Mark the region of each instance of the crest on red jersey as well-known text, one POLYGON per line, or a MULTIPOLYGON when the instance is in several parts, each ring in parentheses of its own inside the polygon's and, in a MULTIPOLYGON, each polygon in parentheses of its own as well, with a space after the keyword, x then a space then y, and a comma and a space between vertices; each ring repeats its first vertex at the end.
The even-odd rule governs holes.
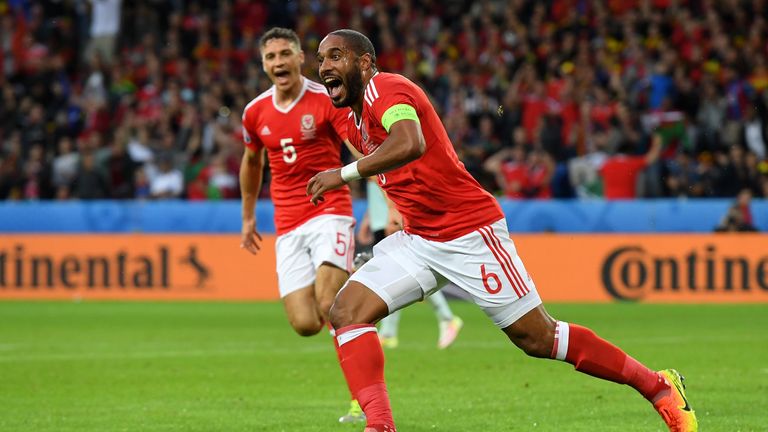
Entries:
POLYGON ((369 138, 371 138, 367 129, 365 122, 362 122, 360 126, 360 132, 362 140, 361 146, 364 150, 364 154, 371 154, 377 147, 379 143, 375 143, 369 138))
POLYGON ((368 142, 369 140, 369 136, 364 122, 362 122, 360 128, 361 132, 361 136, 364 144, 368 142))
POLYGON ((301 131, 303 140, 313 139, 315 136, 316 129, 314 116, 311 114, 304 114, 301 118, 301 131))
POLYGON ((314 125, 315 121, 314 116, 311 114, 306 114, 302 116, 301 120, 301 124, 302 130, 307 130, 314 129, 314 125))

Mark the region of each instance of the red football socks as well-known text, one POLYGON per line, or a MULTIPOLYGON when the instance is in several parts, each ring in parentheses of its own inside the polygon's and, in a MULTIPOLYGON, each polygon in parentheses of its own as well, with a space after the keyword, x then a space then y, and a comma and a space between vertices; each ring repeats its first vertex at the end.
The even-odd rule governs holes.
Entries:
POLYGON ((358 402, 366 415, 368 425, 387 426, 394 430, 394 423, 387 391, 384 379, 384 357, 375 326, 368 324, 347 326, 336 330, 336 335, 341 361, 341 366, 353 396, 358 402))
POLYGON ((558 322, 555 337, 555 341, 552 352, 552 358, 565 361, 574 365, 576 370, 598 378, 629 385, 635 389, 648 400, 653 401, 654 397, 668 387, 665 380, 657 373, 651 370, 630 356, 614 345, 598 336, 590 329, 574 324, 558 322))
MULTIPOLYGON (((337 356, 340 365, 342 359, 341 354, 336 336, 336 332, 333 328, 330 323, 327 323, 327 326, 332 336, 334 346, 337 356)), ((354 400, 355 398, 352 389, 347 381, 345 376, 345 381, 349 390, 351 399, 354 400)))

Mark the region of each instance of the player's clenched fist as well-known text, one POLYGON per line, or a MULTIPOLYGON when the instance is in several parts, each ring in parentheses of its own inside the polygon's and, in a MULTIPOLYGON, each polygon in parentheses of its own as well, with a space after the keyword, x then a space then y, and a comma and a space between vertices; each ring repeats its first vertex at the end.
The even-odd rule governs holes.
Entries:
POLYGON ((255 220, 251 219, 252 220, 244 220, 242 226, 240 247, 245 249, 255 255, 260 250, 262 238, 255 228, 255 220))
POLYGON ((307 186, 307 195, 311 196, 310 201, 315 205, 324 199, 323 195, 325 192, 339 188, 345 184, 345 183, 341 176, 341 169, 330 169, 317 174, 310 179, 307 186))

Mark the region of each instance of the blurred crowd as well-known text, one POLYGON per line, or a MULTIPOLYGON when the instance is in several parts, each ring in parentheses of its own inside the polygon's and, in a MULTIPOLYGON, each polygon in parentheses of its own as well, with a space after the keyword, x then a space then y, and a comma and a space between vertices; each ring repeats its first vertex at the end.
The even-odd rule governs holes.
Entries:
POLYGON ((512 0, 503 1, 409 0, 248 1, 114 0, 0 0, 0 199, 186 198, 192 200, 238 198, 238 167, 242 151, 240 120, 244 105, 271 85, 261 69, 257 40, 271 26, 293 27, 300 35, 306 55, 305 75, 316 78, 315 49, 327 31, 347 27, 363 31, 376 44, 379 70, 402 73, 420 84, 429 93, 464 164, 489 192, 512 198, 736 197, 742 191, 756 197, 768 197, 768 1, 762 0, 512 0))

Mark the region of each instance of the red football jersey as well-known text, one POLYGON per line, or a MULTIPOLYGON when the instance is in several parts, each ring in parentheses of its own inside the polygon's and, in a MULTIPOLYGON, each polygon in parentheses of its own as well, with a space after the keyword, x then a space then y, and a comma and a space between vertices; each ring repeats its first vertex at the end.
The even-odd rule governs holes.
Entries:
POLYGON ((418 159, 398 168, 378 176, 378 181, 403 217, 405 231, 435 241, 450 241, 503 218, 503 214, 495 198, 481 187, 479 183, 469 174, 455 152, 441 121, 425 93, 415 84, 401 75, 377 72, 369 82, 365 90, 361 122, 350 111, 348 127, 350 140, 356 148, 366 155, 375 151, 388 136, 382 119, 389 109, 404 104, 415 109, 426 144, 425 153, 418 159))
POLYGON ((333 107, 325 87, 304 77, 303 86, 297 99, 289 106, 281 108, 274 101, 275 90, 274 86, 257 97, 246 106, 243 115, 243 133, 245 145, 256 152, 266 147, 272 177, 270 190, 275 209, 275 224, 278 235, 292 230, 315 216, 326 214, 352 216, 352 205, 349 188, 345 187, 326 193, 324 201, 315 206, 311 204, 306 193, 306 186, 310 178, 319 172, 343 166, 340 154, 343 140, 347 138, 346 119, 348 110, 340 110, 333 107))
POLYGON ((630 156, 620 154, 607 159, 599 170, 599 172, 603 178, 605 198, 609 200, 626 199, 634 199, 636 196, 636 185, 637 177, 642 170, 647 166, 647 162, 644 156, 630 156))
POLYGON ((502 164, 501 167, 501 172, 507 184, 507 186, 504 191, 506 197, 510 198, 521 199, 525 198, 525 190, 527 186, 528 170, 526 164, 518 162, 510 161, 502 164), (515 184, 516 183, 516 188, 509 187, 515 184))

